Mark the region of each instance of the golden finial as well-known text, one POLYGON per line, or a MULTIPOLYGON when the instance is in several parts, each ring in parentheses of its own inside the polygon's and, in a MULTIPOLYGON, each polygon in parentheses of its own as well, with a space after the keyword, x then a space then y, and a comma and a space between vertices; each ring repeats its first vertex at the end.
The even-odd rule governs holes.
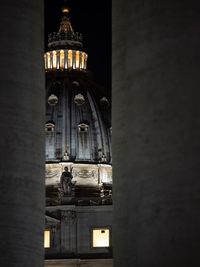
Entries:
POLYGON ((64 0, 64 4, 65 3, 62 8, 62 10, 63 14, 67 15, 68 14, 70 10, 66 3, 69 1, 65 0, 64 0))
MULTIPOLYGON (((62 8, 62 11, 63 15, 62 20, 60 26, 59 32, 73 32, 73 29, 70 22, 68 15, 69 11, 70 11, 68 5, 64 4, 62 8)), ((67 3, 67 0, 64 0, 64 3, 67 3)))
POLYGON ((64 14, 68 14, 70 10, 69 9, 68 7, 64 6, 62 7, 62 11, 64 14))

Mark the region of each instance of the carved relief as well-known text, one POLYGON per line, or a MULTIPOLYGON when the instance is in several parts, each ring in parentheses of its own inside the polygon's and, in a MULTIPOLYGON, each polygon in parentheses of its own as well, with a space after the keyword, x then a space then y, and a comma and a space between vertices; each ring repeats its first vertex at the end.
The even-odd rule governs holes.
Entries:
POLYGON ((67 164, 59 163, 55 163, 53 164, 46 164, 46 186, 51 185, 58 186, 59 190, 59 193, 60 197, 70 195, 70 194, 66 192, 70 192, 73 194, 72 190, 73 191, 75 187, 75 183, 77 185, 88 185, 95 186, 102 183, 108 183, 112 184, 112 166, 105 164, 79 164, 73 163, 67 164), (73 182, 65 185, 61 186, 60 179, 62 174, 65 170, 65 167, 69 167, 68 168, 71 173, 73 177, 73 182))
POLYGON ((74 177, 77 178, 96 178, 95 176, 95 172, 94 170, 82 169, 80 170, 74 170, 73 173, 74 177))
POLYGON ((72 173, 73 175, 74 181, 76 181, 76 185, 98 185, 98 169, 97 165, 79 164, 79 165, 74 164, 73 167, 72 173))
POLYGON ((45 177, 48 179, 49 179, 57 177, 59 178, 61 171, 61 167, 60 167, 58 163, 58 165, 56 164, 50 164, 46 165, 45 173, 45 177))
POLYGON ((45 181, 46 185, 54 185, 58 183, 60 179, 61 171, 61 166, 58 164, 46 164, 45 175, 45 181))

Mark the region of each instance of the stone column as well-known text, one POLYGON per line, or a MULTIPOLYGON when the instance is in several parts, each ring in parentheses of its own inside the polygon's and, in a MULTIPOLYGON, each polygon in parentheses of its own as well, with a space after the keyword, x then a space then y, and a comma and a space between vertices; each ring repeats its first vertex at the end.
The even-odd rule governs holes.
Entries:
POLYGON ((200 265, 199 249, 200 245, 200 100, 200 21, 198 1, 160 1, 151 0, 147 1, 135 0, 114 0, 113 5, 113 137, 114 201, 114 266, 151 267, 151 266, 166 267, 172 266, 191 267, 200 265))
POLYGON ((44 91, 44 76, 43 53, 44 38, 43 25, 43 1, 39 0, 0 0, 0 7, 1 12, 0 21, 0 31, 1 35, 0 50, 0 143, 0 194, 1 198, 0 203, 0 266, 19 267, 29 267, 27 266, 39 267, 43 267, 43 243, 44 207, 44 91))
POLYGON ((64 254, 69 254, 74 255, 76 252, 76 212, 72 210, 65 210, 61 211, 61 252, 64 254))

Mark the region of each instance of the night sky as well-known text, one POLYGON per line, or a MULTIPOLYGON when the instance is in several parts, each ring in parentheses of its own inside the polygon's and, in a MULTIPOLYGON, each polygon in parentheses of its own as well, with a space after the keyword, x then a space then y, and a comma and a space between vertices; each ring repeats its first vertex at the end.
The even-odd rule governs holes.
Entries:
MULTIPOLYGON (((67 4, 70 9, 70 19, 73 28, 75 32, 77 31, 83 35, 83 49, 88 55, 88 69, 93 72, 94 76, 96 82, 103 86, 108 90, 111 90, 111 0, 104 0, 100 1, 90 0, 69 0, 67 4)), ((62 0, 45 0, 45 49, 48 50, 47 45, 47 38, 48 34, 55 31, 57 32, 59 27, 62 15, 61 8, 65 2, 62 0)))

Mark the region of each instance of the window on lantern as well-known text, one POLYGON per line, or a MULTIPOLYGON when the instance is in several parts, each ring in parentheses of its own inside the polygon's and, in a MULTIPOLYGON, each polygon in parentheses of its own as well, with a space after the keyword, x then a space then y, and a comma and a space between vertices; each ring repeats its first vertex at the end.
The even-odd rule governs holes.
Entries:
POLYGON ((45 68, 46 69, 47 69, 47 65, 46 54, 44 56, 45 68))
POLYGON ((87 56, 84 52, 84 64, 83 68, 86 69, 86 66, 87 56))
POLYGON ((50 236, 51 238, 50 230, 45 230, 44 233, 44 248, 50 248, 50 236))
POLYGON ((76 68, 80 69, 79 68, 79 56, 80 52, 78 51, 76 51, 76 68))
POLYGON ((48 51, 46 55, 47 55, 47 69, 50 69, 50 53, 48 51))
POLYGON ((104 247, 110 247, 110 229, 106 228, 100 228, 96 229, 98 228, 92 230, 92 246, 93 248, 104 247))
POLYGON ((64 69, 64 50, 60 50, 60 69, 64 69))
POLYGON ((68 50, 68 67, 71 68, 72 66, 72 50, 68 50))
POLYGON ((80 55, 80 68, 83 69, 83 52, 81 52, 80 55))
POLYGON ((53 51, 53 68, 56 69, 57 58, 56 51, 53 51))

